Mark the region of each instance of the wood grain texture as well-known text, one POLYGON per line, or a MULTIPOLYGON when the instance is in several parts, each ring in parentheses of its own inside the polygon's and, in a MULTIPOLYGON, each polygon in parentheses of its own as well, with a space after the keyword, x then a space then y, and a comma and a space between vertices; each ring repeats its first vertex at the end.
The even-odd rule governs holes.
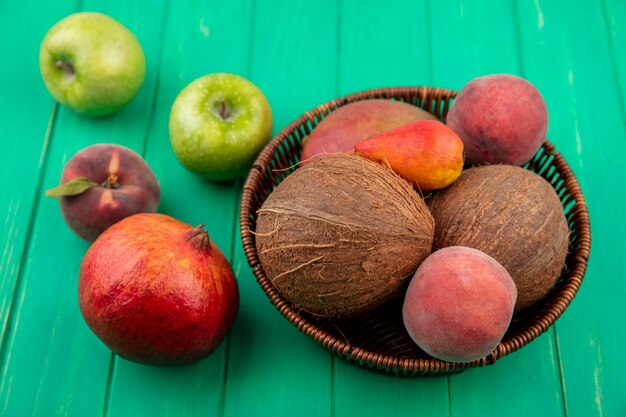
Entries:
POLYGON ((382 87, 428 85, 432 76, 431 39, 432 35, 428 13, 430 6, 428 0, 422 0, 415 2, 396 0, 383 2, 367 0, 362 2, 346 1, 342 2, 340 26, 341 32, 339 44, 338 82, 341 95, 366 89, 382 87))
POLYGON ((0 124, 3 128, 2 138, 3 162, 0 166, 0 202, 0 304, 0 354, 4 354, 6 345, 5 337, 10 331, 11 311, 19 289, 18 277, 23 271, 24 254, 32 225, 31 218, 39 203, 40 197, 39 188, 47 157, 51 131, 55 120, 54 99, 48 94, 39 74, 38 52, 40 44, 46 32, 57 20, 76 9, 77 3, 69 1, 58 7, 44 7, 35 14, 27 5, 10 2, 0 2, 0 24, 16 41, 5 41, 0 44, 0 52, 5 58, 0 66, 0 88, 3 104, 0 114, 0 124), (21 24, 28 19, 30 25, 21 24))
POLYGON ((620 97, 618 102, 621 109, 622 117, 626 120, 626 55, 622 52, 626 50, 626 8, 623 2, 619 0, 605 0, 602 2, 603 22, 607 32, 609 52, 611 63, 614 66, 613 71, 616 77, 615 81, 620 93, 620 97))
POLYGON ((589 207, 592 227, 592 244, 591 257, 585 280, 577 297, 556 325, 563 377, 567 416, 617 416, 626 414, 626 385, 617 365, 621 357, 624 334, 620 329, 626 318, 626 313, 620 301, 626 296, 626 264, 621 254, 625 248, 623 233, 626 223, 616 202, 621 200, 614 190, 621 190, 626 179, 626 169, 621 156, 626 152, 625 123, 620 85, 619 59, 610 44, 619 44, 619 23, 625 13, 609 11, 623 8, 623 4, 609 3, 605 12, 601 3, 569 2, 566 16, 559 4, 547 1, 537 1, 534 6, 518 4, 520 16, 530 29, 522 37, 523 56, 529 76, 533 77, 546 98, 551 117, 549 135, 567 158, 579 179, 589 207))

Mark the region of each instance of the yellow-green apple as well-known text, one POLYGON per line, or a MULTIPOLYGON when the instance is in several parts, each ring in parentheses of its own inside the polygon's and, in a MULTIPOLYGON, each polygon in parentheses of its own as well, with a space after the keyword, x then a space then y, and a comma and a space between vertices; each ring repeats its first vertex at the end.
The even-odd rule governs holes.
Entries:
POLYGON ((106 15, 94 12, 82 12, 73 14, 56 23, 46 34, 40 47, 39 59, 41 75, 48 90, 58 102, 81 113, 92 116, 103 116, 113 113, 130 101, 136 95, 144 80, 146 68, 144 53, 136 37, 121 23, 106 15))
POLYGON ((250 81, 238 75, 226 73, 217 73, 203 76, 193 81, 182 90, 175 100, 171 109, 169 123, 170 141, 174 152, 179 161, 189 170, 205 179, 218 181, 231 179, 244 175, 267 142, 271 137, 273 126, 273 117, 269 102, 260 89, 250 81))
POLYGON ((48 197, 60 197, 60 206, 63 217, 70 228, 79 236, 88 241, 93 241, 107 228, 126 217, 137 213, 154 212, 158 207, 160 199, 160 188, 154 173, 140 155, 128 148, 112 144, 95 144, 80 150, 68 161, 63 170, 61 178, 61 185, 45 192, 48 197))
POLYGON ((304 140, 301 159, 304 164, 314 157, 337 152, 348 152, 353 150, 356 143, 369 137, 417 120, 438 120, 435 116, 416 106, 402 102, 383 99, 371 99, 351 103, 337 109, 324 118, 304 140))
POLYGON ((464 165, 463 154, 463 143, 457 134, 444 124, 438 121, 426 120, 410 123, 364 140, 356 144, 354 150, 359 154, 368 159, 383 163, 423 191, 434 190, 446 187, 456 180, 460 175, 464 165))

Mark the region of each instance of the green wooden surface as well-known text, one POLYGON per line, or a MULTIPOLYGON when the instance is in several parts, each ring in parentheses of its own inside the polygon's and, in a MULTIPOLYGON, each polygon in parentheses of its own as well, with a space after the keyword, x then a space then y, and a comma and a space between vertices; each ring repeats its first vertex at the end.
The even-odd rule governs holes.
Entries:
POLYGON ((436 416, 534 415, 539 416, 626 416, 626 385, 619 365, 625 341, 626 262, 623 257, 626 226, 619 205, 626 173, 626 57, 626 6, 622 0, 584 1, 515 0, 506 2, 421 0, 288 2, 283 0, 189 1, 145 0, 110 1, 16 2, 0 0, 0 21, 5 35, 0 43, 0 119, 4 160, 0 167, 0 416, 246 416, 250 415, 361 416, 395 415, 436 416), (528 346, 491 366, 444 378, 400 379, 363 370, 336 358, 294 328, 270 304, 248 268, 239 239, 238 208, 242 179, 218 184, 201 181, 180 167, 169 146, 167 123, 171 102, 185 85, 202 74, 226 71, 246 76, 265 92, 274 110, 276 132, 301 113, 336 96, 368 88, 401 85, 430 85, 459 89, 473 76, 504 71, 525 76, 542 91, 550 112, 549 138, 569 161, 583 188, 592 217, 593 249, 587 276, 578 296, 555 326, 528 346), (76 287, 80 261, 88 246, 65 226, 56 201, 42 197, 44 189, 57 184, 63 164, 80 148, 99 142, 116 142, 142 153, 161 181, 163 199, 159 210, 193 224, 205 223, 212 238, 229 258, 240 282, 241 306, 236 322, 223 344, 208 358, 190 366, 164 369, 135 364, 116 357, 90 332, 79 313, 76 287), (148 68, 146 82, 132 103, 113 117, 91 120, 55 104, 40 81, 37 58, 39 45, 47 29, 60 18, 76 10, 99 10, 121 21, 135 33, 145 50, 148 68))

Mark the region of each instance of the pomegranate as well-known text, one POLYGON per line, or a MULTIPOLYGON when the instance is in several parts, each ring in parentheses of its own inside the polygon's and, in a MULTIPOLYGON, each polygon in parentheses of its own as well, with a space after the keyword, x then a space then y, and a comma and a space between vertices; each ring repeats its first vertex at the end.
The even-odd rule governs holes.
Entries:
POLYGON ((234 320, 239 306, 238 286, 230 264, 216 245, 212 243, 202 225, 194 227, 165 215, 153 213, 144 213, 130 216, 113 225, 100 235, 87 252, 81 264, 79 280, 79 300, 81 312, 90 329, 113 351, 127 360, 154 365, 182 365, 196 361, 210 354, 221 343, 234 320))

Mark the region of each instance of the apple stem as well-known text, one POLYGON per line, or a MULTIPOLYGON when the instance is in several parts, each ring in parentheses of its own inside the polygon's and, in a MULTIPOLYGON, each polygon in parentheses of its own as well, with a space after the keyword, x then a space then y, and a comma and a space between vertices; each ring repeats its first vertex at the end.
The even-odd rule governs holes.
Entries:
POLYGON ((230 116, 229 108, 228 107, 224 101, 222 101, 224 100, 220 101, 220 105, 219 112, 220 116, 223 120, 227 120, 230 116))
POLYGON ((71 79, 75 78, 75 69, 73 65, 69 62, 64 61, 60 59, 55 62, 55 67, 58 69, 62 71, 66 78, 71 79))
POLYGON ((205 249, 210 251, 211 248, 211 244, 208 233, 207 231, 203 229, 205 225, 201 224, 185 233, 185 240, 194 244, 200 249, 205 249))
POLYGON ((100 186, 111 189, 116 189, 120 187, 120 185, 118 182, 118 176, 114 174, 110 174, 105 180, 100 183, 100 186))

